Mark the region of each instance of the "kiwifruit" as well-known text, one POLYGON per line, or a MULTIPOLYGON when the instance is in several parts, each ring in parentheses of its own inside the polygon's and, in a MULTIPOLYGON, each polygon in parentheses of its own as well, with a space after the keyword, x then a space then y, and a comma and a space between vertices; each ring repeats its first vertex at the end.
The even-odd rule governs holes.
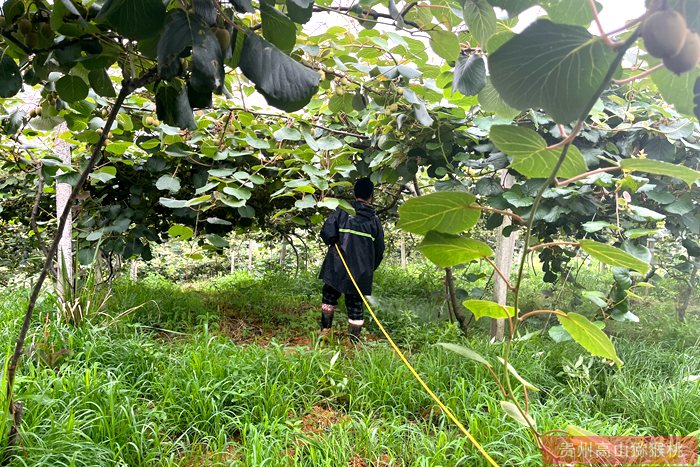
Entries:
POLYGON ((220 45, 222 51, 227 50, 230 44, 231 40, 231 35, 227 29, 223 28, 214 28, 214 32, 217 39, 220 45))
POLYGON ((50 24, 47 22, 42 22, 39 28, 39 35, 43 38, 49 38, 53 40, 54 36, 54 34, 50 24))
POLYGON ((19 32, 25 35, 29 33, 32 29, 32 25, 31 21, 27 18, 22 18, 18 23, 18 28, 19 32))
POLYGON ((645 20, 642 27, 642 35, 647 52, 651 55, 658 58, 664 58, 672 56, 678 53, 683 46, 688 31, 685 19, 682 15, 674 10, 666 9, 654 13, 645 20))
POLYGON ((666 67, 673 72, 679 75, 695 68, 700 62, 700 36, 694 32, 689 32, 682 48, 677 54, 666 58, 662 61, 666 67))
POLYGON ((4 16, 0 16, 0 29, 5 27, 6 23, 6 20, 4 16))
POLYGON ((25 35, 25 45, 30 49, 34 49, 36 48, 38 44, 39 38, 38 34, 32 31, 31 31, 25 35))

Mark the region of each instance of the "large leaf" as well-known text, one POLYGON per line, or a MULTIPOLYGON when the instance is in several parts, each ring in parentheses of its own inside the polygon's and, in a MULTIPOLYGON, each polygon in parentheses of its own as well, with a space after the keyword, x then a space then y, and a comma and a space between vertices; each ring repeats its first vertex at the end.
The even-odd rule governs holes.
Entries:
POLYGON ((522 425, 526 427, 532 426, 536 426, 534 421, 528 414, 523 415, 514 403, 507 401, 500 401, 500 405, 507 415, 522 425))
POLYGON ((263 35, 267 40, 281 50, 288 54, 292 51, 296 42, 296 27, 294 22, 286 15, 266 1, 261 1, 261 7, 262 29, 263 35))
POLYGON ((432 230, 439 232, 454 234, 460 233, 474 226, 479 219, 481 211, 472 206, 476 198, 472 194, 461 192, 437 192, 431 194, 409 199, 399 209, 399 220, 398 227, 406 231, 420 235, 424 235, 432 230))
POLYGON ((89 93, 89 86, 80 78, 76 76, 67 75, 60 78, 55 84, 56 91, 62 99, 69 103, 85 99, 89 93))
POLYGON ((207 26, 212 26, 216 24, 217 14, 217 4, 215 0, 194 0, 193 5, 195 14, 201 18, 207 26))
POLYGON ((449 62, 456 60, 460 52, 460 43, 457 35, 450 31, 437 29, 430 32, 430 40, 429 42, 432 49, 436 54, 449 62))
POLYGON ((467 263, 475 259, 491 256, 493 255, 492 249, 486 244, 480 241, 461 236, 431 231, 429 231, 419 246, 419 250, 432 262, 438 266, 444 268, 467 263))
POLYGON ((197 128, 188 98, 186 86, 169 86, 161 85, 156 93, 155 99, 157 115, 159 119, 168 125, 175 126, 184 129, 190 129, 192 130, 197 128))
POLYGON ((437 344, 448 350, 458 354, 464 357, 482 364, 490 368, 493 366, 482 356, 476 352, 472 350, 462 346, 456 344, 448 343, 439 343, 437 344))
POLYGON ((478 93, 478 101, 483 111, 496 114, 498 116, 511 120, 521 113, 520 111, 508 105, 501 97, 493 86, 490 80, 488 79, 483 89, 478 93))
POLYGON ((491 0, 490 2, 493 6, 501 8, 505 10, 509 13, 509 17, 514 18, 520 13, 527 9, 532 7, 540 2, 537 0, 491 0))
POLYGON ((314 1, 312 0, 286 0, 287 14, 293 21, 300 24, 304 24, 312 18, 314 1))
POLYGON ((622 366, 622 361, 618 357, 614 346, 607 335, 597 326, 582 315, 572 312, 565 315, 557 315, 559 322, 574 340, 593 355, 602 357, 614 361, 618 366, 622 366))
POLYGON ((19 67, 12 57, 6 54, 6 50, 0 50, 0 98, 7 98, 15 96, 20 90, 22 86, 22 78, 19 67))
POLYGON ((165 19, 166 13, 165 4, 159 0, 107 0, 96 19, 99 21, 105 21, 111 26, 120 34, 130 39, 137 40, 143 39, 157 35, 160 31, 165 19))
MULTIPOLYGON (((533 130, 524 127, 508 125, 493 125, 490 131, 491 140, 498 148, 513 159, 511 165, 513 169, 530 178, 546 178, 550 176, 561 154, 562 149, 548 150, 546 141, 533 130)), ((564 161, 557 173, 558 177, 571 178, 585 172, 587 168, 584 158, 578 149, 572 145, 569 149, 564 161)))
POLYGON ((173 9, 168 13, 163 32, 159 40, 157 47, 157 56, 159 76, 167 81, 180 74, 182 70, 180 55, 186 48, 192 46, 194 33, 204 26, 198 18, 190 18, 184 10, 180 9, 173 9))
POLYGON ((168 191, 174 193, 180 190, 181 184, 179 179, 170 175, 163 175, 157 180, 156 184, 156 188, 159 190, 168 191))
POLYGON ((458 91, 466 96, 477 95, 483 89, 486 84, 486 69, 484 60, 481 56, 475 55, 466 56, 460 55, 455 65, 453 78, 452 93, 458 91))
POLYGON ((190 83, 193 89, 199 93, 222 92, 224 84, 223 52, 215 34, 211 28, 207 28, 202 22, 196 24, 199 29, 193 30, 192 61, 190 83))
POLYGON ((293 111, 298 110, 306 105, 317 90, 320 79, 320 75, 290 58, 264 39, 253 33, 249 33, 246 38, 243 49, 239 66, 245 76, 255 84, 256 90, 262 94, 270 105, 286 111, 293 111))
MULTIPOLYGON (((693 110, 694 104, 693 100, 694 96, 693 88, 696 81, 700 76, 700 69, 697 68, 681 75, 677 75, 664 67, 651 75, 652 80, 659 90, 664 100, 673 105, 678 112, 690 116, 694 115, 693 110)), ((659 63, 651 58, 651 63, 659 63)))
POLYGON ((488 39, 496 32, 497 20, 494 9, 487 0, 465 0, 463 6, 464 19, 468 27, 470 32, 477 40, 484 50, 485 50, 488 39))
POLYGON ((111 79, 104 68, 99 68, 90 71, 88 74, 88 79, 91 87, 97 94, 103 97, 117 97, 111 79))
POLYGON ((547 11, 549 16, 554 22, 559 23, 577 25, 587 27, 591 24, 594 18, 588 1, 574 0, 546 0, 542 5, 547 11))
POLYGON ((682 165, 669 163, 652 159, 625 159, 620 162, 620 167, 626 170, 642 172, 673 177, 681 180, 688 184, 690 188, 700 177, 700 172, 682 165))
POLYGON ((500 319, 512 317, 514 316, 514 308, 510 306, 504 306, 492 301, 471 299, 463 301, 463 306, 471 311, 474 315, 475 319, 486 317, 500 319))
POLYGON ((632 269, 645 274, 651 266, 647 263, 636 258, 630 254, 616 247, 591 240, 582 240, 578 243, 584 251, 599 261, 607 265, 632 269))
POLYGON ((615 58, 615 54, 600 39, 593 36, 583 27, 557 24, 545 19, 540 19, 496 50, 489 58, 489 67, 493 84, 507 104, 519 109, 542 108, 558 122, 565 123, 575 120, 584 112, 602 84, 608 70, 615 58))

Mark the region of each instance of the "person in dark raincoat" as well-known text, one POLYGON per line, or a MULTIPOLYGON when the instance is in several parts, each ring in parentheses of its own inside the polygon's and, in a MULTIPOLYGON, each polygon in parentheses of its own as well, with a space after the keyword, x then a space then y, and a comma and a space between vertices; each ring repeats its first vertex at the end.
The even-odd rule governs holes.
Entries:
POLYGON ((383 229, 371 204, 373 197, 374 185, 368 178, 358 179, 354 186, 355 200, 352 204, 356 212, 353 216, 338 207, 326 220, 321 231, 321 237, 325 244, 329 246, 319 276, 324 283, 322 293, 321 333, 325 337, 331 329, 333 317, 341 294, 345 294, 345 303, 348 315, 350 340, 358 341, 364 322, 364 314, 363 303, 347 272, 335 247, 337 243, 363 295, 371 295, 372 291, 373 274, 383 259, 385 247, 383 229))

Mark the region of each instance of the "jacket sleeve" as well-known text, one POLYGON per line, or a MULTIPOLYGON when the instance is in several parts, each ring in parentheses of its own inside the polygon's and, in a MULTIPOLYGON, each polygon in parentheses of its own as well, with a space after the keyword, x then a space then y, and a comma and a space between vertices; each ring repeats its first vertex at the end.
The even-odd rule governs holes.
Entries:
POLYGON ((374 243, 375 255, 375 262, 374 269, 376 270, 382 262, 384 255, 385 249, 384 234, 383 229, 380 222, 378 218, 376 218, 377 232, 374 243))
POLYGON ((336 209, 325 221, 320 234, 322 239, 325 244, 330 246, 338 242, 339 236, 339 222, 340 210, 336 209))

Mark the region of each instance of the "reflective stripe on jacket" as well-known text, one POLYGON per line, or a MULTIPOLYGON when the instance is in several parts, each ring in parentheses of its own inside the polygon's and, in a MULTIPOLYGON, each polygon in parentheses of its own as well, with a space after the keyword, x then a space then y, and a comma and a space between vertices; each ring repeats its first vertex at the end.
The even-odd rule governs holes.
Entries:
POLYGON ((383 230, 374 209, 365 203, 356 201, 352 203, 356 213, 354 217, 338 207, 326 220, 321 231, 321 237, 326 245, 330 246, 323 263, 319 276, 326 284, 343 293, 357 293, 333 245, 338 244, 359 287, 364 295, 371 295, 374 270, 379 266, 383 258, 385 246, 383 230))

